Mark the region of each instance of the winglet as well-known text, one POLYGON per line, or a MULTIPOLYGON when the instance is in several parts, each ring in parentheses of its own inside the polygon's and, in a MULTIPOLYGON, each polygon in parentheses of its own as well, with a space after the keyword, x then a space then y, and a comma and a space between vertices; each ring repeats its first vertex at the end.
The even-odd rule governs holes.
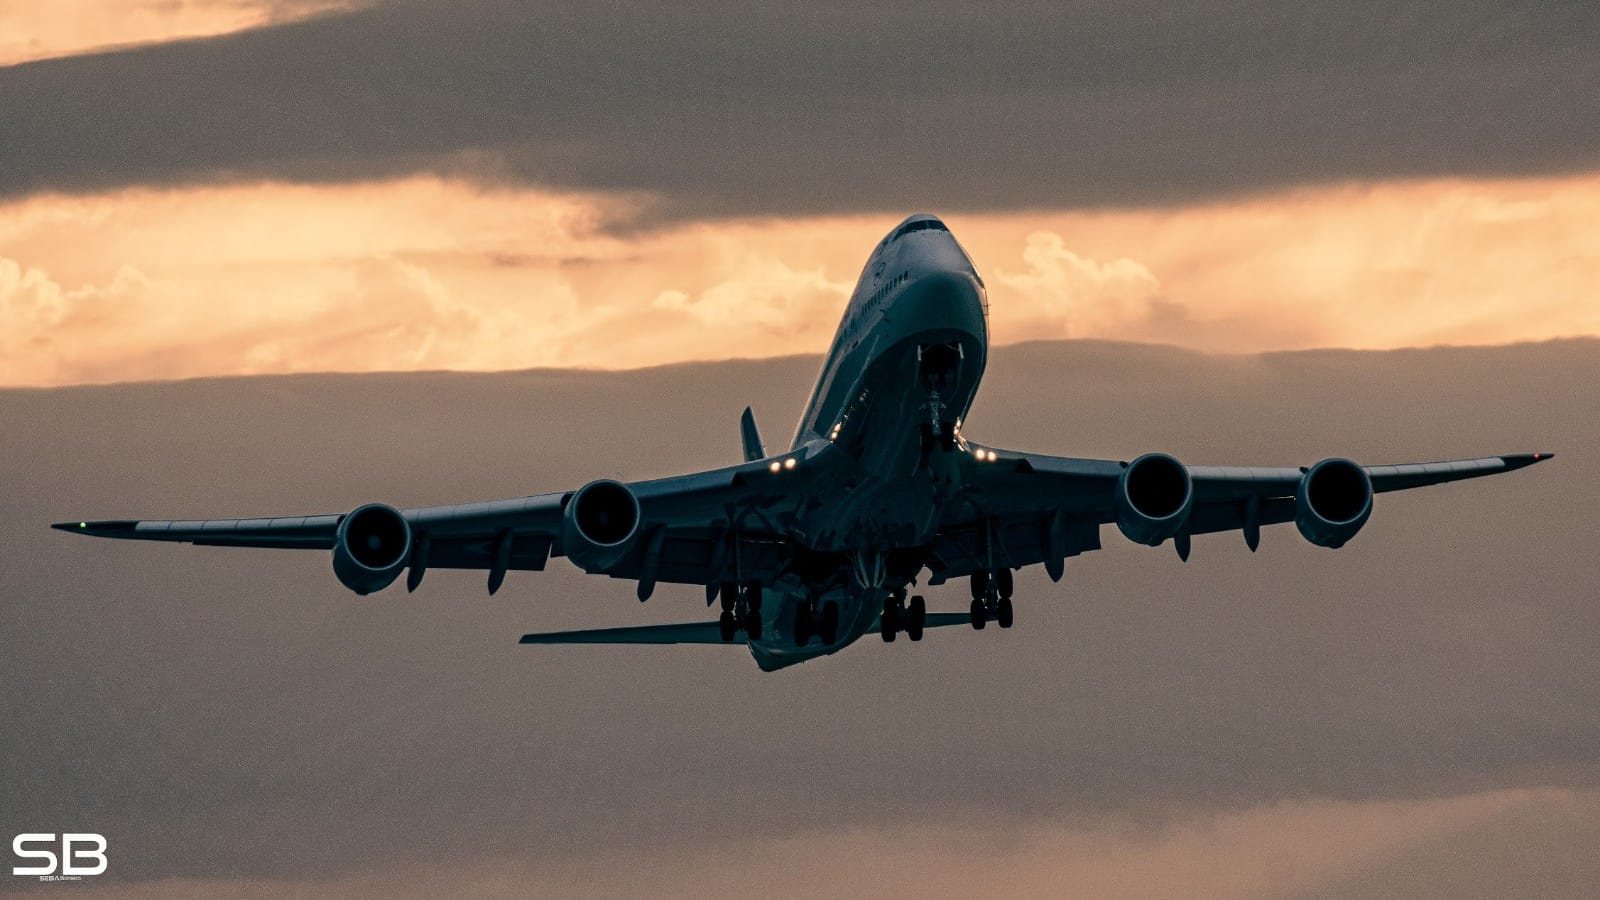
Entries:
POLYGON ((741 417, 741 434, 745 461, 749 462, 763 459, 766 455, 754 418, 752 408, 747 406, 741 417))

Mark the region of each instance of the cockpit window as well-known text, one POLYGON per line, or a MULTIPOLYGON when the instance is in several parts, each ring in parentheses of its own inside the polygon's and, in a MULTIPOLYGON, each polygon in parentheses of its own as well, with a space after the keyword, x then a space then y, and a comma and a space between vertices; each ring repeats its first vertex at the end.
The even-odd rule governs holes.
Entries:
POLYGON ((891 242, 905 235, 913 232, 927 230, 948 231, 947 227, 940 221, 936 219, 925 219, 907 223, 898 229, 890 236, 889 241, 891 242))

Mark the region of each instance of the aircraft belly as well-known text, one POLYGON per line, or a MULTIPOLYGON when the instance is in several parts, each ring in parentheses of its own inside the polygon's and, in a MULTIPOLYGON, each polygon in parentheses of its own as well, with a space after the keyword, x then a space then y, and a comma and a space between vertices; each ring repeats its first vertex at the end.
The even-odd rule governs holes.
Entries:
POLYGON ((763 640, 748 642, 753 657, 762 671, 771 671, 838 652, 856 641, 876 624, 878 612, 871 594, 835 589, 822 595, 821 602, 834 602, 840 605, 840 621, 838 634, 833 644, 824 644, 815 636, 804 646, 796 646, 793 633, 797 604, 807 601, 803 595, 770 590, 764 594, 762 611, 763 640))

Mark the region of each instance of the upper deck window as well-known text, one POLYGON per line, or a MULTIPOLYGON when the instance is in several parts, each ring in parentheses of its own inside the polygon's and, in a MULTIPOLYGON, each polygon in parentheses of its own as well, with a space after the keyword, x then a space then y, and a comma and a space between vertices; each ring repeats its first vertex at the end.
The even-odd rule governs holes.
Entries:
POLYGON ((936 219, 925 219, 907 223, 899 228, 890 236, 889 241, 891 242, 905 235, 913 232, 927 230, 948 231, 947 227, 940 221, 936 219))

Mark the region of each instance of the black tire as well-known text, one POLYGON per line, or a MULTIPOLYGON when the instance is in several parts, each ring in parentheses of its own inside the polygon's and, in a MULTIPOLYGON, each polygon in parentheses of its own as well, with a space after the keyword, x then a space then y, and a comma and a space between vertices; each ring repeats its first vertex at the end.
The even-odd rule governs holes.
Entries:
POLYGON ((762 588, 759 582, 747 582, 747 604, 750 609, 759 611, 761 609, 763 598, 762 588))
POLYGON ((819 634, 824 644, 831 645, 836 641, 838 635, 839 617, 839 609, 837 603, 833 601, 827 601, 821 609, 819 634))
POLYGON ((895 641, 897 633, 902 629, 898 604, 892 596, 885 601, 880 620, 880 632, 884 643, 891 643, 895 641))
POLYGON ((758 641, 762 638, 763 624, 758 608, 752 607, 747 612, 744 622, 744 627, 749 640, 758 641))
POLYGON ((719 596, 721 609, 726 612, 731 612, 734 608, 736 602, 737 592, 737 585, 732 582, 721 582, 719 588, 719 596))
POLYGON ((997 622, 1002 629, 1008 629, 1012 627, 1014 621, 1012 600, 1008 597, 1002 597, 998 603, 997 612, 997 622))
POLYGON ((723 642, 732 642, 734 638, 736 630, 736 623, 732 611, 723 611, 719 618, 720 635, 723 642))
POLYGON ((971 621, 972 627, 976 630, 983 630, 987 622, 988 615, 986 607, 982 599, 973 599, 971 606, 971 621))
POLYGON ((970 595, 973 600, 979 600, 984 598, 988 588, 989 580, 989 576, 987 572, 973 572, 970 577, 970 595))
POLYGON ((911 598, 905 625, 905 631, 912 642, 920 641, 923 635, 926 618, 926 606, 924 598, 919 594, 911 598))
POLYGON ((1014 574, 1011 569, 1003 567, 996 572, 997 577, 999 596, 1003 598, 1011 598, 1013 595, 1014 583, 1014 574))
POLYGON ((811 603, 803 601, 796 606, 794 629, 794 638, 796 646, 803 647, 809 643, 813 635, 813 619, 811 603))

